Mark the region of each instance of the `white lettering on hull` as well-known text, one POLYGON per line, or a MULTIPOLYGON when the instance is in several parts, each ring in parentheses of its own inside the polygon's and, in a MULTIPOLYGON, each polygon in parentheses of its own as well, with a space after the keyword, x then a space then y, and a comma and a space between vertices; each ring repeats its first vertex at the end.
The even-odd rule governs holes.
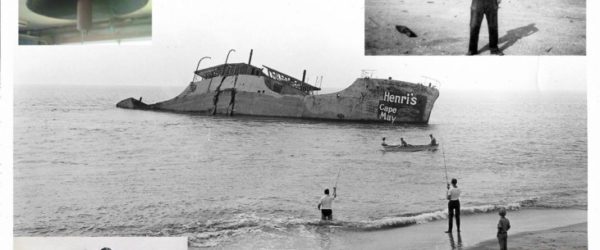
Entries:
POLYGON ((422 110, 420 108, 423 104, 414 93, 392 93, 388 91, 384 91, 383 99, 379 101, 378 108, 378 119, 388 121, 394 123, 401 114, 402 118, 417 120, 420 118, 416 116, 413 110, 422 110))
POLYGON ((386 112, 381 112, 380 115, 380 119, 384 120, 389 121, 393 124, 396 119, 396 116, 386 112))
POLYGON ((392 93, 386 91, 384 94, 384 98, 383 101, 400 104, 412 105, 413 106, 417 104, 417 97, 415 97, 413 93, 408 93, 405 95, 398 95, 390 94, 392 93))

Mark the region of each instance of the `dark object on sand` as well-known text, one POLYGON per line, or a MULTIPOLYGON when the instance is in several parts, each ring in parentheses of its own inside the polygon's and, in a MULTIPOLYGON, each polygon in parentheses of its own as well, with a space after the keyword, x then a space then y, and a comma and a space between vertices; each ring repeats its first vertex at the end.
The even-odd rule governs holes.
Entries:
POLYGON ((407 27, 402 25, 396 25, 396 28, 398 32, 405 34, 410 37, 417 37, 416 33, 415 33, 407 27))

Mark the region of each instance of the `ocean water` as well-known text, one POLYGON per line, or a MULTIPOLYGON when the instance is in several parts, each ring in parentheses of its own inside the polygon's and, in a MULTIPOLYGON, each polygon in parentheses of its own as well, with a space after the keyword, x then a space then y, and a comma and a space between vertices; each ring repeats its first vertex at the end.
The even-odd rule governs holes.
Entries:
POLYGON ((319 224, 320 214, 316 207, 325 187, 332 188, 339 170, 338 199, 333 203, 336 232, 369 232, 446 219, 445 168, 449 178, 457 178, 463 192, 461 203, 463 215, 491 212, 501 205, 514 210, 533 208, 587 208, 587 114, 585 93, 523 92, 453 92, 442 89, 428 126, 397 126, 270 118, 209 116, 117 109, 114 104, 125 98, 143 96, 143 101, 151 103, 173 97, 184 88, 21 85, 15 88, 14 137, 14 236, 188 236, 190 248, 214 247, 219 248, 239 247, 250 241, 260 241, 263 247, 293 246, 300 248, 323 248, 323 236, 331 233, 319 224), (381 137, 393 143, 404 137, 410 144, 427 144, 429 134, 435 135, 442 146, 437 152, 381 152, 381 137))

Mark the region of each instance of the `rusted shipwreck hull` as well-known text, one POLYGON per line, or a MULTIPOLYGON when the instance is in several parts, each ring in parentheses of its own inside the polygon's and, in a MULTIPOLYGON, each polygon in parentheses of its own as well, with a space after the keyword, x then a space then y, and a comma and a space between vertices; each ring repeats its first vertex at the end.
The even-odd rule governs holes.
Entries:
POLYGON ((301 118, 364 122, 381 122, 397 124, 406 123, 427 124, 435 102, 439 95, 438 89, 434 87, 394 80, 384 79, 360 78, 344 90, 328 94, 312 94, 320 89, 269 67, 260 68, 244 63, 220 65, 205 69, 195 71, 196 77, 181 94, 169 100, 152 104, 146 104, 133 98, 128 98, 116 104, 118 108, 201 113, 212 115, 240 115, 301 118))

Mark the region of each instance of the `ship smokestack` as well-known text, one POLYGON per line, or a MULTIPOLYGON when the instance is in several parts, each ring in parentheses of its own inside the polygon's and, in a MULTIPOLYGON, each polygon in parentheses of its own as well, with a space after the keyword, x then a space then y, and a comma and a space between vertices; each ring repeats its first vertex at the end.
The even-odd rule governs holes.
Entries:
POLYGON ((306 70, 303 70, 302 83, 306 82, 305 81, 306 74, 306 70))
POLYGON ((252 58, 253 54, 253 50, 252 48, 250 52, 248 64, 251 65, 252 58))

